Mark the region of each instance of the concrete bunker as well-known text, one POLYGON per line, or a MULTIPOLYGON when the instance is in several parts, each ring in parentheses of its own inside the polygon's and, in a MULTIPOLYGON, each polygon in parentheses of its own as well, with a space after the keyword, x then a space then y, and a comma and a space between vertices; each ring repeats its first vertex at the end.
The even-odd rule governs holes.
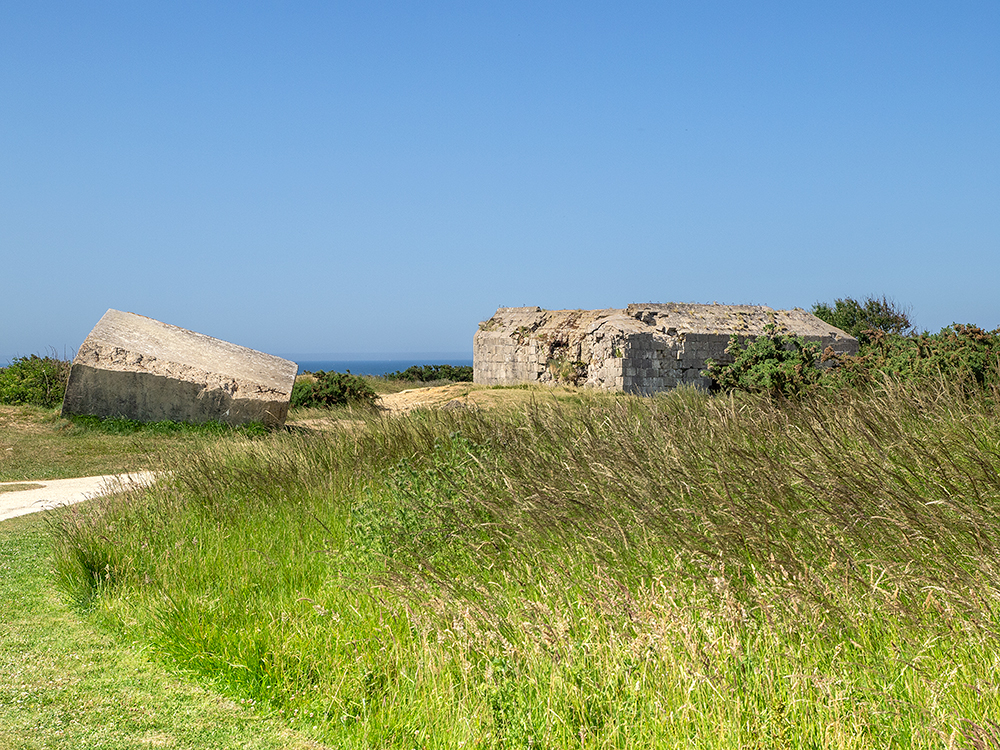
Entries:
POLYGON ((257 421, 276 428, 285 424, 297 367, 296 363, 132 313, 109 309, 83 342, 73 362, 62 410, 63 415, 93 415, 101 417, 121 417, 140 421, 221 422, 234 425, 257 421))
POLYGON ((631 304, 625 309, 583 310, 544 310, 538 307, 499 308, 489 320, 482 323, 474 337, 474 382, 489 385, 528 383, 564 383, 630 393, 649 394, 683 385, 710 388, 711 381, 701 375, 709 358, 722 362, 732 361, 725 351, 733 334, 742 341, 766 334, 765 326, 773 324, 777 332, 797 336, 841 354, 857 354, 858 340, 803 310, 775 310, 765 306, 704 304, 631 304))

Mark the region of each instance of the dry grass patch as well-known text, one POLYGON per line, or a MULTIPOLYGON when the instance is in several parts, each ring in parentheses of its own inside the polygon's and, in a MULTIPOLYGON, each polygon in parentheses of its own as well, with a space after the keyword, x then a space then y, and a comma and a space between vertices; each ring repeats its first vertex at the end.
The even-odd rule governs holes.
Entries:
POLYGON ((578 400, 588 394, 583 389, 567 386, 528 385, 509 387, 495 387, 464 383, 456 383, 443 386, 411 389, 396 393, 382 395, 380 405, 392 414, 403 414, 419 409, 453 408, 457 407, 492 408, 571 400, 578 400))
POLYGON ((40 407, 26 406, 0 405, 0 446, 2 442, 4 433, 12 434, 39 434, 50 430, 61 422, 57 410, 45 409, 40 407))
POLYGON ((571 386, 526 385, 507 387, 486 386, 469 383, 450 383, 438 386, 419 386, 396 392, 381 392, 375 410, 342 406, 328 408, 295 408, 290 411, 286 425, 293 430, 297 428, 320 430, 354 429, 381 416, 401 416, 420 410, 521 408, 545 403, 576 402, 588 397, 601 395, 571 386))

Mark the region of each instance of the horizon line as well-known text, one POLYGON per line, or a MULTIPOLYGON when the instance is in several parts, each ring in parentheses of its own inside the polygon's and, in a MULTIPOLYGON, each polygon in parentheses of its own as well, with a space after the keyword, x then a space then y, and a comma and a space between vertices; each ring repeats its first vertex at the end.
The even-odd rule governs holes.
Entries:
POLYGON ((317 353, 313 352, 305 353, 278 353, 274 355, 289 359, 299 359, 311 361, 388 361, 431 358, 460 359, 464 360, 473 358, 473 352, 435 352, 419 351, 417 352, 349 352, 317 353))
MULTIPOLYGON (((265 352, 281 358, 293 361, 373 361, 396 361, 430 359, 465 360, 473 360, 473 352, 435 352, 419 351, 417 352, 362 352, 306 353, 277 353, 265 352)), ((12 354, 6 355, 0 355, 0 367, 5 367, 12 363, 14 358, 28 357, 32 355, 12 354)), ((49 354, 33 353, 39 356, 52 356, 49 354)), ((72 361, 75 356, 75 352, 67 360, 72 361)))

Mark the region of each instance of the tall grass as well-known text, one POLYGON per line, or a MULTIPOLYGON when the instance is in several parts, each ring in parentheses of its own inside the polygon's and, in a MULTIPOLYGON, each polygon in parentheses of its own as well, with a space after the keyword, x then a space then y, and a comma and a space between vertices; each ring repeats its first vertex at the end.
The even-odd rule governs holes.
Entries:
POLYGON ((998 739, 998 548, 1000 544, 1000 430, 991 401, 888 383, 875 392, 824 395, 794 403, 678 391, 651 399, 583 393, 573 401, 486 412, 418 413, 394 420, 371 417, 363 428, 322 436, 280 435, 266 441, 224 444, 174 465, 169 479, 150 489, 73 508, 61 526, 58 570, 66 590, 105 622, 248 701, 269 707, 339 747, 988 747, 998 739))

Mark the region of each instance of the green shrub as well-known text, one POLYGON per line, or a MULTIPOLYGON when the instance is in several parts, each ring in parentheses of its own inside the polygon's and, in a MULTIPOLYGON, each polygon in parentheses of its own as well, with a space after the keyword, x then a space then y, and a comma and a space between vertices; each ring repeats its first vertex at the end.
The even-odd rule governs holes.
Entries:
POLYGON ((71 363, 51 356, 41 357, 33 354, 27 357, 16 357, 8 367, 0 368, 0 403, 34 405, 51 408, 60 405, 63 399, 70 370, 71 363))
POLYGON ((959 385, 967 393, 985 388, 1000 388, 1000 328, 989 332, 972 324, 954 324, 935 334, 923 333, 918 335, 900 336, 879 332, 873 334, 869 346, 857 357, 840 357, 836 376, 845 385, 858 385, 889 376, 902 381, 926 382, 940 380, 959 385))
POLYGON ((562 383, 575 386, 586 380, 587 374, 587 364, 578 360, 571 360, 566 356, 557 356, 550 360, 548 364, 548 368, 554 379, 558 383, 562 383))
POLYGON ((416 365, 403 370, 385 374, 384 378, 390 380, 402 380, 418 382, 428 382, 440 380, 449 380, 457 382, 473 382, 473 368, 469 366, 455 366, 447 364, 440 365, 416 365))
POLYGON ((348 404, 373 406, 379 397, 364 378, 348 373, 318 371, 312 374, 314 380, 300 379, 295 383, 291 396, 291 406, 296 407, 329 407, 348 404))
POLYGON ((1000 329, 988 331, 971 324, 954 324, 933 335, 927 332, 918 334, 914 331, 908 313, 884 296, 880 298, 869 297, 860 302, 850 298, 839 299, 832 305, 817 302, 812 311, 816 316, 858 338, 860 347, 859 356, 835 356, 834 367, 823 372, 823 378, 835 388, 869 386, 890 377, 899 381, 924 385, 930 381, 941 380, 959 385, 959 391, 967 394, 989 388, 1000 388, 1000 329))
POLYGON ((706 370, 701 374, 712 379, 716 387, 724 391, 766 392, 772 395, 788 398, 800 395, 814 387, 823 378, 823 373, 818 366, 820 354, 818 345, 804 342, 802 338, 778 333, 774 324, 765 325, 765 334, 742 344, 737 336, 732 336, 725 352, 734 358, 732 363, 722 364, 712 359, 706 360, 706 370))
POLYGON ((937 381, 947 382, 968 395, 985 390, 1000 390, 1000 329, 988 331, 972 324, 953 324, 936 334, 902 335, 868 329, 869 341, 859 356, 837 355, 820 357, 818 345, 804 343, 800 338, 777 334, 770 325, 768 334, 742 344, 734 336, 725 352, 734 358, 732 363, 723 364, 708 359, 704 375, 713 379, 714 386, 724 391, 764 392, 788 398, 800 395, 819 385, 834 389, 869 387, 890 378, 922 387, 937 381), (829 367, 822 368, 817 366, 824 359, 832 360, 829 367))
POLYGON ((913 328, 907 310, 902 309, 886 297, 876 298, 870 296, 859 302, 851 298, 836 299, 832 306, 825 303, 816 303, 811 310, 813 315, 858 339, 860 344, 864 346, 870 343, 874 334, 878 332, 896 335, 904 335, 911 332, 913 328))

